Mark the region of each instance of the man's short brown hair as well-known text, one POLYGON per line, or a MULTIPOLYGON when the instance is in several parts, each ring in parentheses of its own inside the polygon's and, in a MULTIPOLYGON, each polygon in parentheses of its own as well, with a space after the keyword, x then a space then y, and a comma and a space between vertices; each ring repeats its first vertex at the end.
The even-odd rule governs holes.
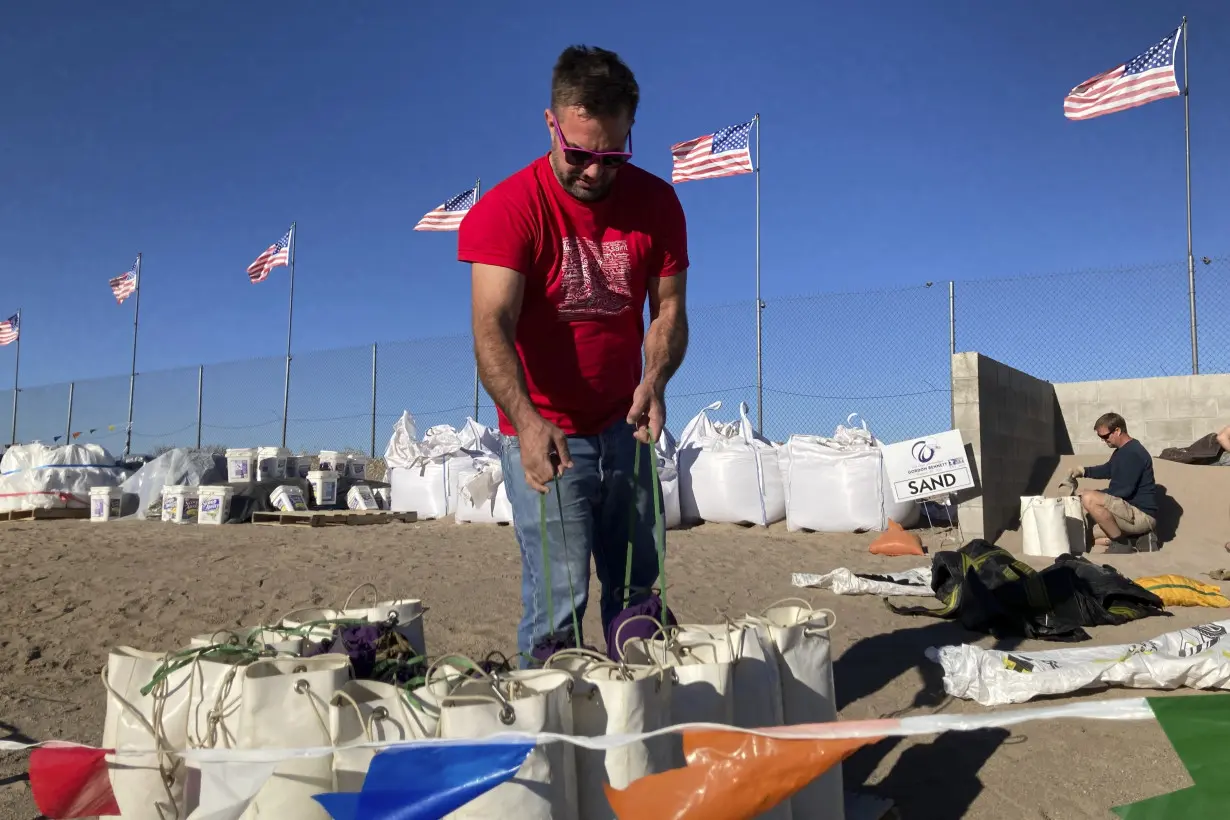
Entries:
POLYGON ((568 47, 560 55, 552 72, 551 105, 553 110, 571 107, 581 107, 589 117, 616 117, 626 113, 630 119, 634 119, 639 101, 639 87, 632 71, 614 52, 595 47, 578 45, 568 47))
POLYGON ((1124 419, 1120 414, 1112 412, 1108 412, 1099 417, 1094 424, 1095 432, 1098 428, 1105 427, 1108 433, 1117 431, 1128 432, 1126 423, 1124 419))

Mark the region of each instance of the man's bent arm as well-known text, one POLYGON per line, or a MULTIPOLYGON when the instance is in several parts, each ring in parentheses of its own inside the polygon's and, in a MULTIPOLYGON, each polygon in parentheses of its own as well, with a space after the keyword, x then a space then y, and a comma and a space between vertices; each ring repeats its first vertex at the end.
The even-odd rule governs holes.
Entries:
POLYGON ((682 363, 687 349, 689 332, 686 311, 686 270, 673 276, 665 277, 653 277, 649 279, 650 324, 646 334, 645 347, 645 381, 661 391, 682 363))
POLYGON ((515 347, 515 335, 524 293, 524 277, 516 271, 494 265, 472 264, 472 326, 475 352, 480 378, 488 392, 519 432, 525 423, 538 415, 530 399, 523 371, 515 347))

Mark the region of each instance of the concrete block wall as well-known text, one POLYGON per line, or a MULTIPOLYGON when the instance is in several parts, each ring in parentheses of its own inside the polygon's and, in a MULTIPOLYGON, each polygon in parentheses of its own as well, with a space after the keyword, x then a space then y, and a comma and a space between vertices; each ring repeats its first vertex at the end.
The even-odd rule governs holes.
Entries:
POLYGON ((959 497, 958 510, 965 539, 984 538, 992 542, 1006 529, 1014 527, 1019 516, 1020 496, 1027 494, 1041 459, 1052 458, 1067 447, 1067 434, 1052 385, 976 352, 954 354, 952 362, 952 394, 954 427, 960 430, 968 451, 972 453, 978 488, 959 497))
POLYGON ((1110 454, 1093 430, 1094 421, 1105 412, 1117 412, 1125 418, 1130 434, 1141 442, 1155 456, 1168 446, 1182 447, 1211 432, 1215 432, 1230 423, 1230 374, 1204 375, 1111 380, 1054 384, 1054 391, 1073 452, 1077 454, 1110 454))

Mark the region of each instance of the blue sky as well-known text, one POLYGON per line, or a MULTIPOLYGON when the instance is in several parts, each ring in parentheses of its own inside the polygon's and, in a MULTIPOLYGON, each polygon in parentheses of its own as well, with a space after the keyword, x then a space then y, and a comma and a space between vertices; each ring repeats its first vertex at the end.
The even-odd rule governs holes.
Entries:
MULTIPOLYGON (((413 233, 416 219, 481 176, 486 189, 546 150, 542 116, 553 58, 570 42, 586 42, 618 50, 636 72, 643 91, 635 144, 639 165, 669 176, 669 144, 762 114, 762 262, 764 298, 898 288, 937 282, 1170 261, 1162 302, 1177 304, 1175 354, 1152 369, 1181 371, 1186 353, 1183 112, 1178 98, 1079 124, 1064 120, 1061 98, 1075 84, 1138 54, 1190 16, 1195 249, 1197 257, 1226 253, 1230 61, 1230 5, 1217 1, 1015 2, 709 3, 702 13, 665 13, 660 3, 632 2, 583 13, 550 13, 528 4, 471 1, 462 15, 443 4, 45 2, 0 12, 0 65, 7 95, 0 148, 0 315, 23 308, 22 383, 29 386, 128 372, 132 303, 117 308, 105 284, 144 252, 140 371, 271 356, 268 363, 215 369, 245 397, 233 415, 279 416, 287 298, 285 268, 255 287, 244 276, 245 265, 297 220, 296 368, 310 369, 310 350, 355 347, 352 353, 326 354, 291 404, 301 407, 333 392, 355 407, 304 409, 303 420, 361 416, 370 399, 370 342, 464 334, 468 323, 468 275, 455 260, 456 235, 413 233)), ((946 380, 946 294, 937 286, 891 309, 869 296, 792 303, 789 323, 766 313, 766 344, 827 375, 802 377, 777 364, 776 391, 856 397, 883 386, 851 383, 834 372, 873 370, 903 393, 946 380), (900 328, 890 345, 876 324, 912 315, 937 351, 924 367, 907 361, 920 333, 900 328)), ((692 305, 698 310, 690 374, 679 374, 689 417, 708 392, 746 398, 751 339, 753 182, 745 176, 679 186, 690 227, 692 305)), ((448 413, 468 403, 467 347, 427 342, 436 358, 393 360, 379 380, 390 389, 414 380, 448 413)), ((143 425, 149 435, 194 424, 196 370, 147 378, 137 391, 178 409, 143 425)), ((980 319, 1004 358, 1038 355, 1027 328, 1010 334, 985 317, 1005 303, 987 287, 980 319)), ((1069 325, 1095 324, 1109 285, 1090 279, 1092 292, 1067 283, 1069 325)), ((106 395, 85 425, 124 421, 127 376, 78 391, 106 395)), ((23 392, 34 419, 62 414, 63 391, 23 392)), ((1040 285, 1011 303, 1014 314, 1048 309, 1055 293, 1040 285)), ((382 417, 429 398, 389 394, 382 417)), ((11 383, 11 347, 0 350, 0 385, 11 383)), ((1157 282, 1150 274, 1131 286, 1137 297, 1157 282)), ((7 395, 0 392, 0 425, 7 420, 7 395)), ((1205 286, 1204 306, 1223 298, 1205 286)))

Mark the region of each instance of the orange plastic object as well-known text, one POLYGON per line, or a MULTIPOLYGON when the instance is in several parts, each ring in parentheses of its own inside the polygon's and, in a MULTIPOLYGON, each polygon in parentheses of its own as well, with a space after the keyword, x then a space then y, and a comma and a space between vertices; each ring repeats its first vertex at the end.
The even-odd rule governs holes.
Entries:
POLYGON ((603 784, 609 803, 619 820, 741 820, 750 820, 786 799, 862 746, 877 742, 880 738, 786 740, 739 732, 715 731, 691 731, 683 733, 683 746, 687 762, 686 767, 643 777, 621 790, 603 784))
POLYGON ((920 556, 925 555, 920 538, 916 535, 907 531, 899 524, 891 519, 888 520, 888 529, 871 544, 869 550, 873 554, 891 556, 898 556, 909 555, 920 556))

